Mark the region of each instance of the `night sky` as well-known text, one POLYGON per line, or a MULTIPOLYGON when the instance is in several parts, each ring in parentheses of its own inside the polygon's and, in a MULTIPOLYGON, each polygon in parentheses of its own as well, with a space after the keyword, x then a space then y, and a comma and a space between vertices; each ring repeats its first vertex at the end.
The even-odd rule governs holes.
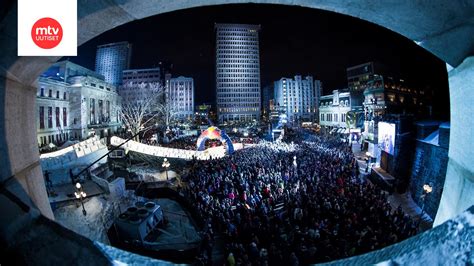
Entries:
POLYGON ((437 92, 435 111, 441 119, 449 119, 449 102, 447 75, 445 63, 411 41, 389 30, 359 19, 326 11, 297 7, 274 5, 246 4, 244 5, 227 5, 195 8, 163 14, 129 23, 107 32, 79 47, 78 56, 70 60, 89 68, 94 69, 96 46, 105 43, 120 41, 130 41, 133 45, 131 68, 146 68, 155 66, 161 61, 170 61, 173 65, 172 75, 193 77, 195 82, 195 103, 215 102, 215 40, 214 23, 228 23, 261 24, 260 36, 261 74, 262 87, 282 77, 292 77, 296 74, 309 75, 322 81, 326 95, 333 90, 347 87, 346 67, 376 60, 388 67, 392 73, 414 84, 428 85, 437 92))

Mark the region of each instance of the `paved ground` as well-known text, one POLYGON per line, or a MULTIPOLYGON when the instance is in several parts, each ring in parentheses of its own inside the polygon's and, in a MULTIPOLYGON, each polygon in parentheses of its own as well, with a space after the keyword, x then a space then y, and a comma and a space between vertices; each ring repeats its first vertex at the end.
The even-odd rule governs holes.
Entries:
MULTIPOLYGON (((432 228, 433 220, 416 204, 412 198, 410 193, 408 192, 401 194, 395 192, 391 194, 387 193, 388 197, 388 200, 394 210, 400 206, 404 212, 417 221, 419 221, 419 230, 424 231, 432 228)), ((360 144, 353 144, 352 149, 357 161, 360 168, 361 178, 364 178, 367 182, 371 182, 367 177, 370 173, 370 168, 367 174, 365 171, 367 165, 365 159, 366 158, 365 151, 360 151, 360 144)))
POLYGON ((193 246, 201 240, 201 238, 191 219, 185 211, 179 204, 178 202, 164 198, 163 198, 153 200, 161 206, 164 215, 168 221, 168 224, 163 228, 158 229, 161 233, 154 242, 157 248, 186 249, 191 245, 193 246))
POLYGON ((352 146, 352 150, 358 163, 360 169, 360 173, 365 176, 369 173, 370 173, 370 169, 367 169, 367 164, 365 159, 367 158, 365 151, 361 151, 360 148, 360 144, 356 143, 353 143, 352 146), (366 170, 369 170, 369 172, 367 173, 366 174, 366 170))
POLYGON ((225 253, 225 243, 224 236, 220 234, 216 234, 214 237, 214 243, 212 253, 212 259, 213 263, 212 264, 216 266, 224 265, 226 260, 225 253))
POLYGON ((413 218, 415 221, 419 222, 419 230, 424 231, 432 228, 433 222, 432 218, 428 216, 424 211, 422 216, 422 211, 420 207, 416 204, 412 198, 409 192, 402 194, 394 193, 388 196, 388 200, 391 205, 395 210, 399 206, 401 206, 403 211, 413 218))

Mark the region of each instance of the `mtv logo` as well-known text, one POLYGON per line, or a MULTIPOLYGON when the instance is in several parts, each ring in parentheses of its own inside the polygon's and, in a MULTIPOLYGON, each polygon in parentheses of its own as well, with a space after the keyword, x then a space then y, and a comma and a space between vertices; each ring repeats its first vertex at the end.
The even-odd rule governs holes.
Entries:
POLYGON ((77 0, 18 0, 18 56, 77 56, 77 0))

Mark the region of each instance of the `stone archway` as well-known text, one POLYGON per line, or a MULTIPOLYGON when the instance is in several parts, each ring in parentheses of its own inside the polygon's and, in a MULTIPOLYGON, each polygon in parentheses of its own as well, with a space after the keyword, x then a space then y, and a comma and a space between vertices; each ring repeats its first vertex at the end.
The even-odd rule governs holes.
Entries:
MULTIPOLYGON (((471 114, 474 100, 474 57, 469 57, 474 54, 474 17, 474 3, 467 1, 451 1, 435 0, 428 3, 417 1, 404 1, 397 4, 384 1, 358 0, 339 1, 331 0, 312 1, 306 0, 220 0, 177 1, 157 0, 144 1, 136 0, 113 0, 84 1, 78 0, 78 45, 82 44, 106 31, 131 21, 171 11, 199 6, 236 3, 260 3, 294 5, 331 11, 363 19, 385 27, 413 40, 455 68, 449 71, 451 110, 451 134, 448 167, 444 190, 435 224, 438 224, 454 216, 474 204, 474 152, 473 131, 474 118, 471 114)), ((0 222, 3 228, 2 235, 8 242, 8 236, 13 237, 25 222, 25 216, 32 216, 37 208, 44 216, 54 219, 48 200, 39 162, 36 139, 35 118, 34 108, 36 91, 34 82, 37 76, 51 64, 58 60, 58 57, 17 57, 17 32, 16 3, 10 3, 10 10, 5 13, 0 22, 0 33, 2 56, 0 60, 0 101, 3 105, 0 109, 0 176, 1 184, 0 203, 7 216, 0 222)))

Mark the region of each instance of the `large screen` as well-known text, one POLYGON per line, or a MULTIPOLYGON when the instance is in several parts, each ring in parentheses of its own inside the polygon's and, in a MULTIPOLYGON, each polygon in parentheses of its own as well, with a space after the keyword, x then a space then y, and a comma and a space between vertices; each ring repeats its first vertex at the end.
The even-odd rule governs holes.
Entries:
POLYGON ((394 154, 395 136, 395 124, 392 123, 380 122, 378 124, 378 142, 380 149, 392 155, 394 154))

